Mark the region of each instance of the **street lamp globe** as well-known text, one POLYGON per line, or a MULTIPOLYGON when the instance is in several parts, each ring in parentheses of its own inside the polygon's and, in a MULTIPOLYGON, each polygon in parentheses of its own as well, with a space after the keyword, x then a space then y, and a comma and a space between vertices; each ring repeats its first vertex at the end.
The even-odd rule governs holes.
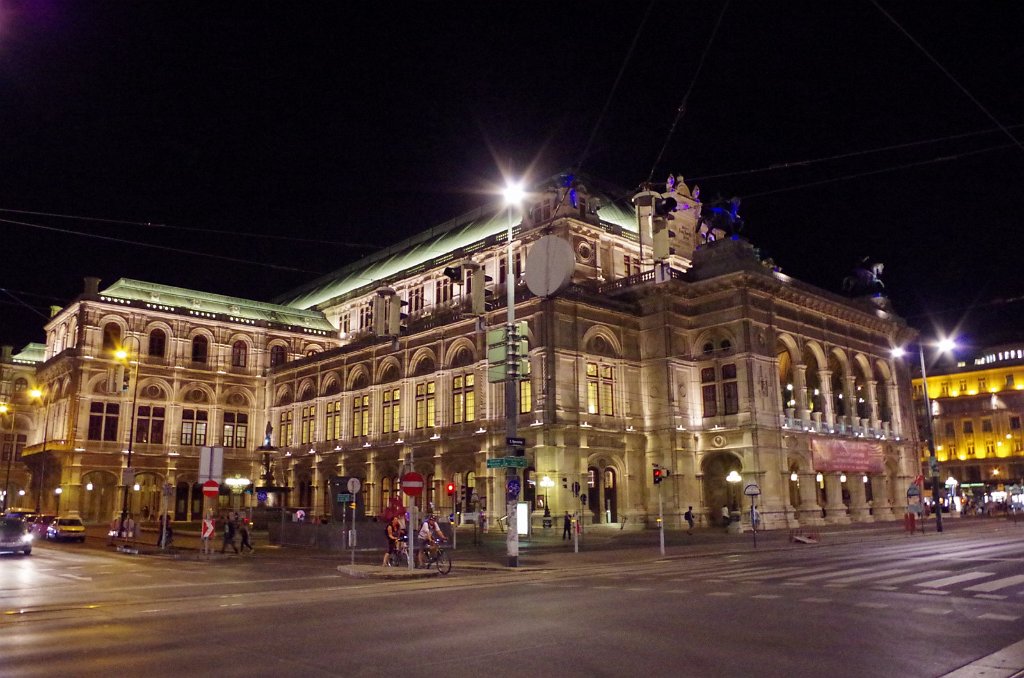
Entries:
POLYGON ((525 197, 525 191, 521 183, 517 182, 509 182, 503 190, 503 195, 505 203, 510 206, 519 205, 525 197))

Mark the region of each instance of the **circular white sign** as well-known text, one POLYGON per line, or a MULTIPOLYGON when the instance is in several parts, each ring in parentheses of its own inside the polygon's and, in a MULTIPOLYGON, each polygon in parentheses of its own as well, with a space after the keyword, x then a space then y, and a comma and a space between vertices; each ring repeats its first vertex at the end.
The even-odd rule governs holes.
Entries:
POLYGON ((761 494, 761 490, 757 484, 747 484, 744 489, 744 494, 747 496, 757 496, 761 494))
POLYGON ((355 494, 359 492, 361 485, 360 481, 356 478, 351 478, 348 480, 347 487, 349 493, 355 494))
POLYGON ((531 246, 527 259, 525 276, 527 285, 532 293, 541 297, 550 297, 562 290, 568 285, 575 267, 575 257, 572 247, 566 240, 554 235, 548 235, 541 238, 531 246))

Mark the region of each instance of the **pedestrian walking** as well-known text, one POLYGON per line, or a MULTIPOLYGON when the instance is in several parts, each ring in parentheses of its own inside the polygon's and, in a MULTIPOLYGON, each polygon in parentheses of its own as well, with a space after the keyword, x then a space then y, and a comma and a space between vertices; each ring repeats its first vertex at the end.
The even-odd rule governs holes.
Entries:
POLYGON ((693 507, 690 505, 684 515, 684 519, 688 525, 687 533, 692 535, 692 531, 695 523, 693 512, 693 507))
POLYGON ((236 554, 240 553, 235 543, 235 538, 236 526, 234 521, 230 517, 225 522, 222 547, 221 552, 223 554, 229 545, 236 554))
POLYGON ((727 529, 731 522, 731 518, 728 506, 723 505, 721 509, 721 517, 724 525, 727 529))
POLYGON ((564 516, 563 523, 563 532, 562 539, 567 540, 571 539, 571 535, 572 521, 570 513, 566 511, 564 516))
POLYGON ((250 541, 250 531, 248 521, 249 520, 245 519, 241 522, 240 529, 240 538, 241 536, 240 550, 244 553, 247 548, 250 554, 255 551, 250 541))
POLYGON ((131 514, 128 514, 124 524, 124 537, 126 541, 134 541, 136 537, 136 524, 131 514))

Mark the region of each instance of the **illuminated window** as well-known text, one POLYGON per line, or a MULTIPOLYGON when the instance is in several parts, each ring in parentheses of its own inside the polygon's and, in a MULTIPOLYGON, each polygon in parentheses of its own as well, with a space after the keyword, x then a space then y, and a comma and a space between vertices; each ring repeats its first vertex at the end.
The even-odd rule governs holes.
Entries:
POLYGON ((966 450, 967 456, 974 456, 975 454, 975 445, 973 444, 969 444, 966 446, 966 450))
POLYGON ((245 448, 247 443, 248 414, 241 412, 225 412, 222 439, 222 445, 226 448, 245 448))
MULTIPOLYGON (((498 277, 498 284, 504 284, 507 276, 507 256, 499 256, 498 277)), ((520 278, 522 271, 522 252, 516 251, 513 256, 513 265, 515 278, 520 278)))
POLYGON ((382 396, 382 433, 398 432, 400 428, 401 409, 400 408, 400 388, 391 388, 383 391, 382 396))
POLYGON ((351 332, 351 315, 348 313, 346 313, 340 317, 340 328, 341 332, 347 335, 351 332))
POLYGON ((950 382, 944 382, 941 384, 940 397, 949 397, 950 393, 950 382))
POLYGON ((0 460, 5 461, 11 461, 12 447, 14 457, 13 461, 20 461, 23 450, 27 442, 27 436, 24 434, 17 434, 15 437, 8 433, 3 436, 4 442, 2 456, 0 456, 0 460))
POLYGON ((88 439, 100 441, 116 441, 119 415, 119 403, 111 403, 93 402, 90 406, 90 414, 88 432, 88 439))
MULTIPOLYGON (((735 364, 727 364, 721 366, 722 388, 723 394, 724 414, 728 415, 738 413, 739 407, 739 397, 738 390, 737 373, 735 364)), ((728 349, 727 342, 723 342, 723 350, 728 349)))
POLYGON ((433 381, 418 383, 415 388, 415 425, 417 429, 436 426, 436 404, 435 400, 436 394, 436 383, 433 381))
POLYGON ((990 456, 995 453, 995 445, 993 441, 986 441, 985 446, 986 454, 990 456))
POLYGON ((340 401, 331 401, 326 404, 325 435, 325 440, 337 440, 341 438, 341 405, 340 401))
POLYGON ((135 443, 163 444, 165 408, 140 405, 137 409, 135 443))
POLYGON ((353 438, 365 437, 369 435, 369 429, 370 421, 369 416, 370 412, 369 407, 369 395, 356 396, 353 399, 353 438))
POLYGON ((359 327, 361 331, 369 331, 372 327, 372 307, 369 303, 359 308, 359 327))
POLYGON ((453 377, 453 423, 471 422, 475 419, 475 375, 470 373, 453 377))
POLYGON ((292 446, 293 440, 293 412, 290 410, 285 410, 280 413, 279 419, 278 440, 278 445, 284 447, 292 446))
POLYGON ((979 392, 987 390, 987 379, 981 376, 978 380, 978 390, 979 392))
POLYGON ((315 441, 315 427, 316 405, 302 406, 301 412, 300 431, 300 444, 307 444, 315 441))
POLYGON ((1005 380, 1005 386, 1012 389, 1015 385, 1014 375, 1012 373, 1006 375, 1005 380))
POLYGON ((639 257, 635 257, 628 254, 623 255, 624 273, 624 277, 627 277, 640 274, 641 270, 641 262, 639 257))
POLYGON ((595 363, 587 363, 586 371, 587 387, 587 400, 588 414, 614 415, 613 405, 614 385, 613 371, 610 365, 595 363))
POLYGON ((519 409, 520 413, 527 413, 532 411, 532 387, 530 379, 523 379, 519 384, 519 409))
POLYGON ((184 409, 182 413, 182 423, 180 439, 180 444, 184 446, 206 446, 208 418, 208 412, 201 410, 184 409))

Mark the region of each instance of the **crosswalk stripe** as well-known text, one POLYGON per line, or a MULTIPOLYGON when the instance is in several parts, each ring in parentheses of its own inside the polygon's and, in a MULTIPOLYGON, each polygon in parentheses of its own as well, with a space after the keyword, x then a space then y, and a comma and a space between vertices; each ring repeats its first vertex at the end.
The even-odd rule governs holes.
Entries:
POLYGON ((888 570, 883 570, 837 579, 832 583, 843 584, 857 582, 878 577, 884 577, 896 574, 900 574, 907 571, 905 569, 892 569, 888 570))
POLYGON ((943 588, 964 582, 993 576, 994 573, 973 571, 953 576, 928 582, 917 583, 916 586, 934 589, 943 588))
POLYGON ((964 589, 967 591, 989 593, 1018 584, 1024 583, 1024 575, 1015 575, 971 586, 964 589))
POLYGON ((915 580, 940 576, 950 574, 950 570, 927 570, 908 575, 893 578, 877 582, 879 584, 887 585, 907 583, 915 580))
POLYGON ((992 594, 977 594, 973 597, 977 598, 991 600, 1004 600, 1008 597, 1006 595, 992 594))
POLYGON ((790 578, 800 581, 810 581, 829 578, 836 575, 845 574, 851 574, 861 572, 873 571, 877 567, 862 567, 860 568, 856 568, 837 571, 833 568, 828 572, 812 575, 803 575, 790 578))
POLYGON ((807 568, 801 567, 789 567, 785 568, 773 569, 769 571, 752 574, 746 574, 732 578, 737 580, 756 579, 771 578, 781 576, 789 576, 797 572, 806 571, 807 568))
POLYGON ((924 615, 946 615, 951 613, 953 611, 950 609, 936 608, 922 607, 924 608, 919 608, 914 612, 924 615))
POLYGON ((809 597, 800 600, 800 602, 819 603, 830 603, 831 599, 827 598, 813 597, 809 597))
POLYGON ((1020 617, 1018 616, 990 613, 979 615, 978 619, 984 619, 1002 621, 1014 621, 1020 617))
POLYGON ((757 594, 750 597, 757 599, 777 599, 783 597, 778 594, 757 594))

